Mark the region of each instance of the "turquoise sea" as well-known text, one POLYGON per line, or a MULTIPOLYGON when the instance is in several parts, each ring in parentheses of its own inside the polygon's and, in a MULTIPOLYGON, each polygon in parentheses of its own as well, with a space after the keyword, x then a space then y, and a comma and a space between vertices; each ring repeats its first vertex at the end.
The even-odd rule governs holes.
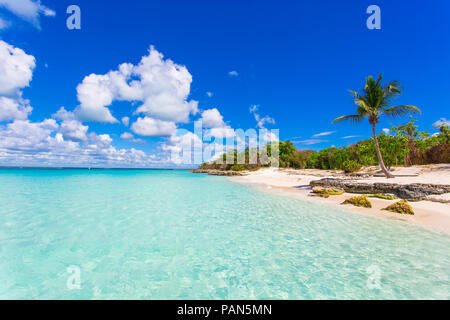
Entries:
POLYGON ((262 192, 252 187, 231 182, 225 178, 166 170, 0 169, 0 299, 450 299, 450 236, 415 227, 403 222, 374 218, 277 195, 262 192))

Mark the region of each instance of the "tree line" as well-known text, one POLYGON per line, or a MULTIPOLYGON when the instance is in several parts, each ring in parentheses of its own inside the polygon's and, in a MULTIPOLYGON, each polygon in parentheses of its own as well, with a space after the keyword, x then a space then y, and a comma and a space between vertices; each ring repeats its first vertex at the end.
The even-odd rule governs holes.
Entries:
MULTIPOLYGON (((392 100, 402 93, 400 83, 396 81, 392 81, 386 84, 382 84, 382 74, 376 80, 371 76, 367 77, 365 85, 359 92, 351 91, 356 107, 355 114, 338 117, 333 122, 349 121, 355 124, 360 123, 363 119, 367 119, 372 128, 372 137, 358 142, 347 147, 332 147, 317 151, 296 149, 291 141, 277 142, 279 167, 301 169, 337 169, 353 172, 357 171, 363 166, 370 166, 379 165, 388 179, 394 177, 387 167, 402 165, 406 166, 437 163, 450 163, 450 141, 449 126, 444 123, 439 126, 439 133, 432 135, 423 131, 418 131, 417 120, 410 115, 410 121, 404 125, 393 126, 388 134, 382 133, 376 135, 376 128, 381 116, 385 116, 394 118, 412 114, 422 113, 418 107, 411 105, 405 105, 391 106, 392 100)), ((265 166, 266 161, 261 161, 260 157, 272 157, 271 152, 273 145, 265 145, 264 150, 251 150, 247 148, 242 152, 235 150, 230 151, 222 156, 221 161, 215 161, 200 165, 201 169, 242 170, 250 170, 265 166), (253 158, 256 153, 257 159, 253 158)))

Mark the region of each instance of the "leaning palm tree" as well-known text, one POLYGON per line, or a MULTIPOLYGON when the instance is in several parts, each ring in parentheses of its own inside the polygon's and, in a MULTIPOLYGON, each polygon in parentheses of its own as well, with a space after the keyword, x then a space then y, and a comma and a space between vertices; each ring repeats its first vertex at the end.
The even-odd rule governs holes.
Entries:
POLYGON ((333 121, 332 123, 347 120, 354 123, 358 123, 365 118, 368 118, 369 123, 372 125, 372 130, 378 161, 381 169, 388 179, 395 177, 387 170, 382 158, 382 156, 378 142, 375 126, 379 121, 381 115, 384 115, 392 117, 399 117, 411 112, 413 113, 420 112, 420 109, 411 105, 401 105, 392 107, 390 106, 392 99, 401 94, 400 85, 398 81, 393 81, 385 85, 381 83, 382 77, 382 73, 376 81, 371 75, 366 79, 366 83, 361 93, 350 91, 354 97, 354 101, 357 106, 356 114, 352 115, 341 116, 333 121))

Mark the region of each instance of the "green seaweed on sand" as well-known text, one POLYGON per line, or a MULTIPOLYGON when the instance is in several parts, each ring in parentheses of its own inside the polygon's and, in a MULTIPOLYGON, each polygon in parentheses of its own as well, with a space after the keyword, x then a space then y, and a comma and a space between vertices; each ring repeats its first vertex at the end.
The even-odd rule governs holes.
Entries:
POLYGON ((358 207, 372 208, 372 206, 369 200, 368 200, 366 196, 355 196, 345 200, 342 204, 351 204, 358 207))
POLYGON ((327 198, 331 195, 340 195, 344 193, 344 190, 335 188, 330 188, 314 187, 312 190, 313 193, 318 196, 322 197, 327 198))
POLYGON ((396 196, 387 194, 370 194, 372 195, 368 195, 368 197, 373 198, 378 198, 386 200, 392 200, 399 199, 396 196))
POLYGON ((404 200, 397 202, 381 210, 383 210, 403 214, 413 215, 415 214, 412 208, 408 202, 404 200))

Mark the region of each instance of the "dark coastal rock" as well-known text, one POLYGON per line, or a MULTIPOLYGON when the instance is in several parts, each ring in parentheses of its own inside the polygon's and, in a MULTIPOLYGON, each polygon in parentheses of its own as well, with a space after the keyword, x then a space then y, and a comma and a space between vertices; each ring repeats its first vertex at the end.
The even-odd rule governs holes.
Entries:
POLYGON ((348 193, 371 194, 393 194, 402 199, 415 201, 424 200, 431 195, 441 195, 450 192, 450 185, 424 184, 419 183, 404 185, 405 184, 385 183, 370 183, 358 182, 353 180, 335 179, 323 179, 321 180, 315 180, 310 182, 310 187, 336 188, 345 190, 348 193))
POLYGON ((210 175, 225 176, 245 176, 246 174, 246 173, 238 171, 224 170, 218 170, 200 169, 194 169, 196 170, 191 170, 191 172, 196 173, 202 173, 210 175))

